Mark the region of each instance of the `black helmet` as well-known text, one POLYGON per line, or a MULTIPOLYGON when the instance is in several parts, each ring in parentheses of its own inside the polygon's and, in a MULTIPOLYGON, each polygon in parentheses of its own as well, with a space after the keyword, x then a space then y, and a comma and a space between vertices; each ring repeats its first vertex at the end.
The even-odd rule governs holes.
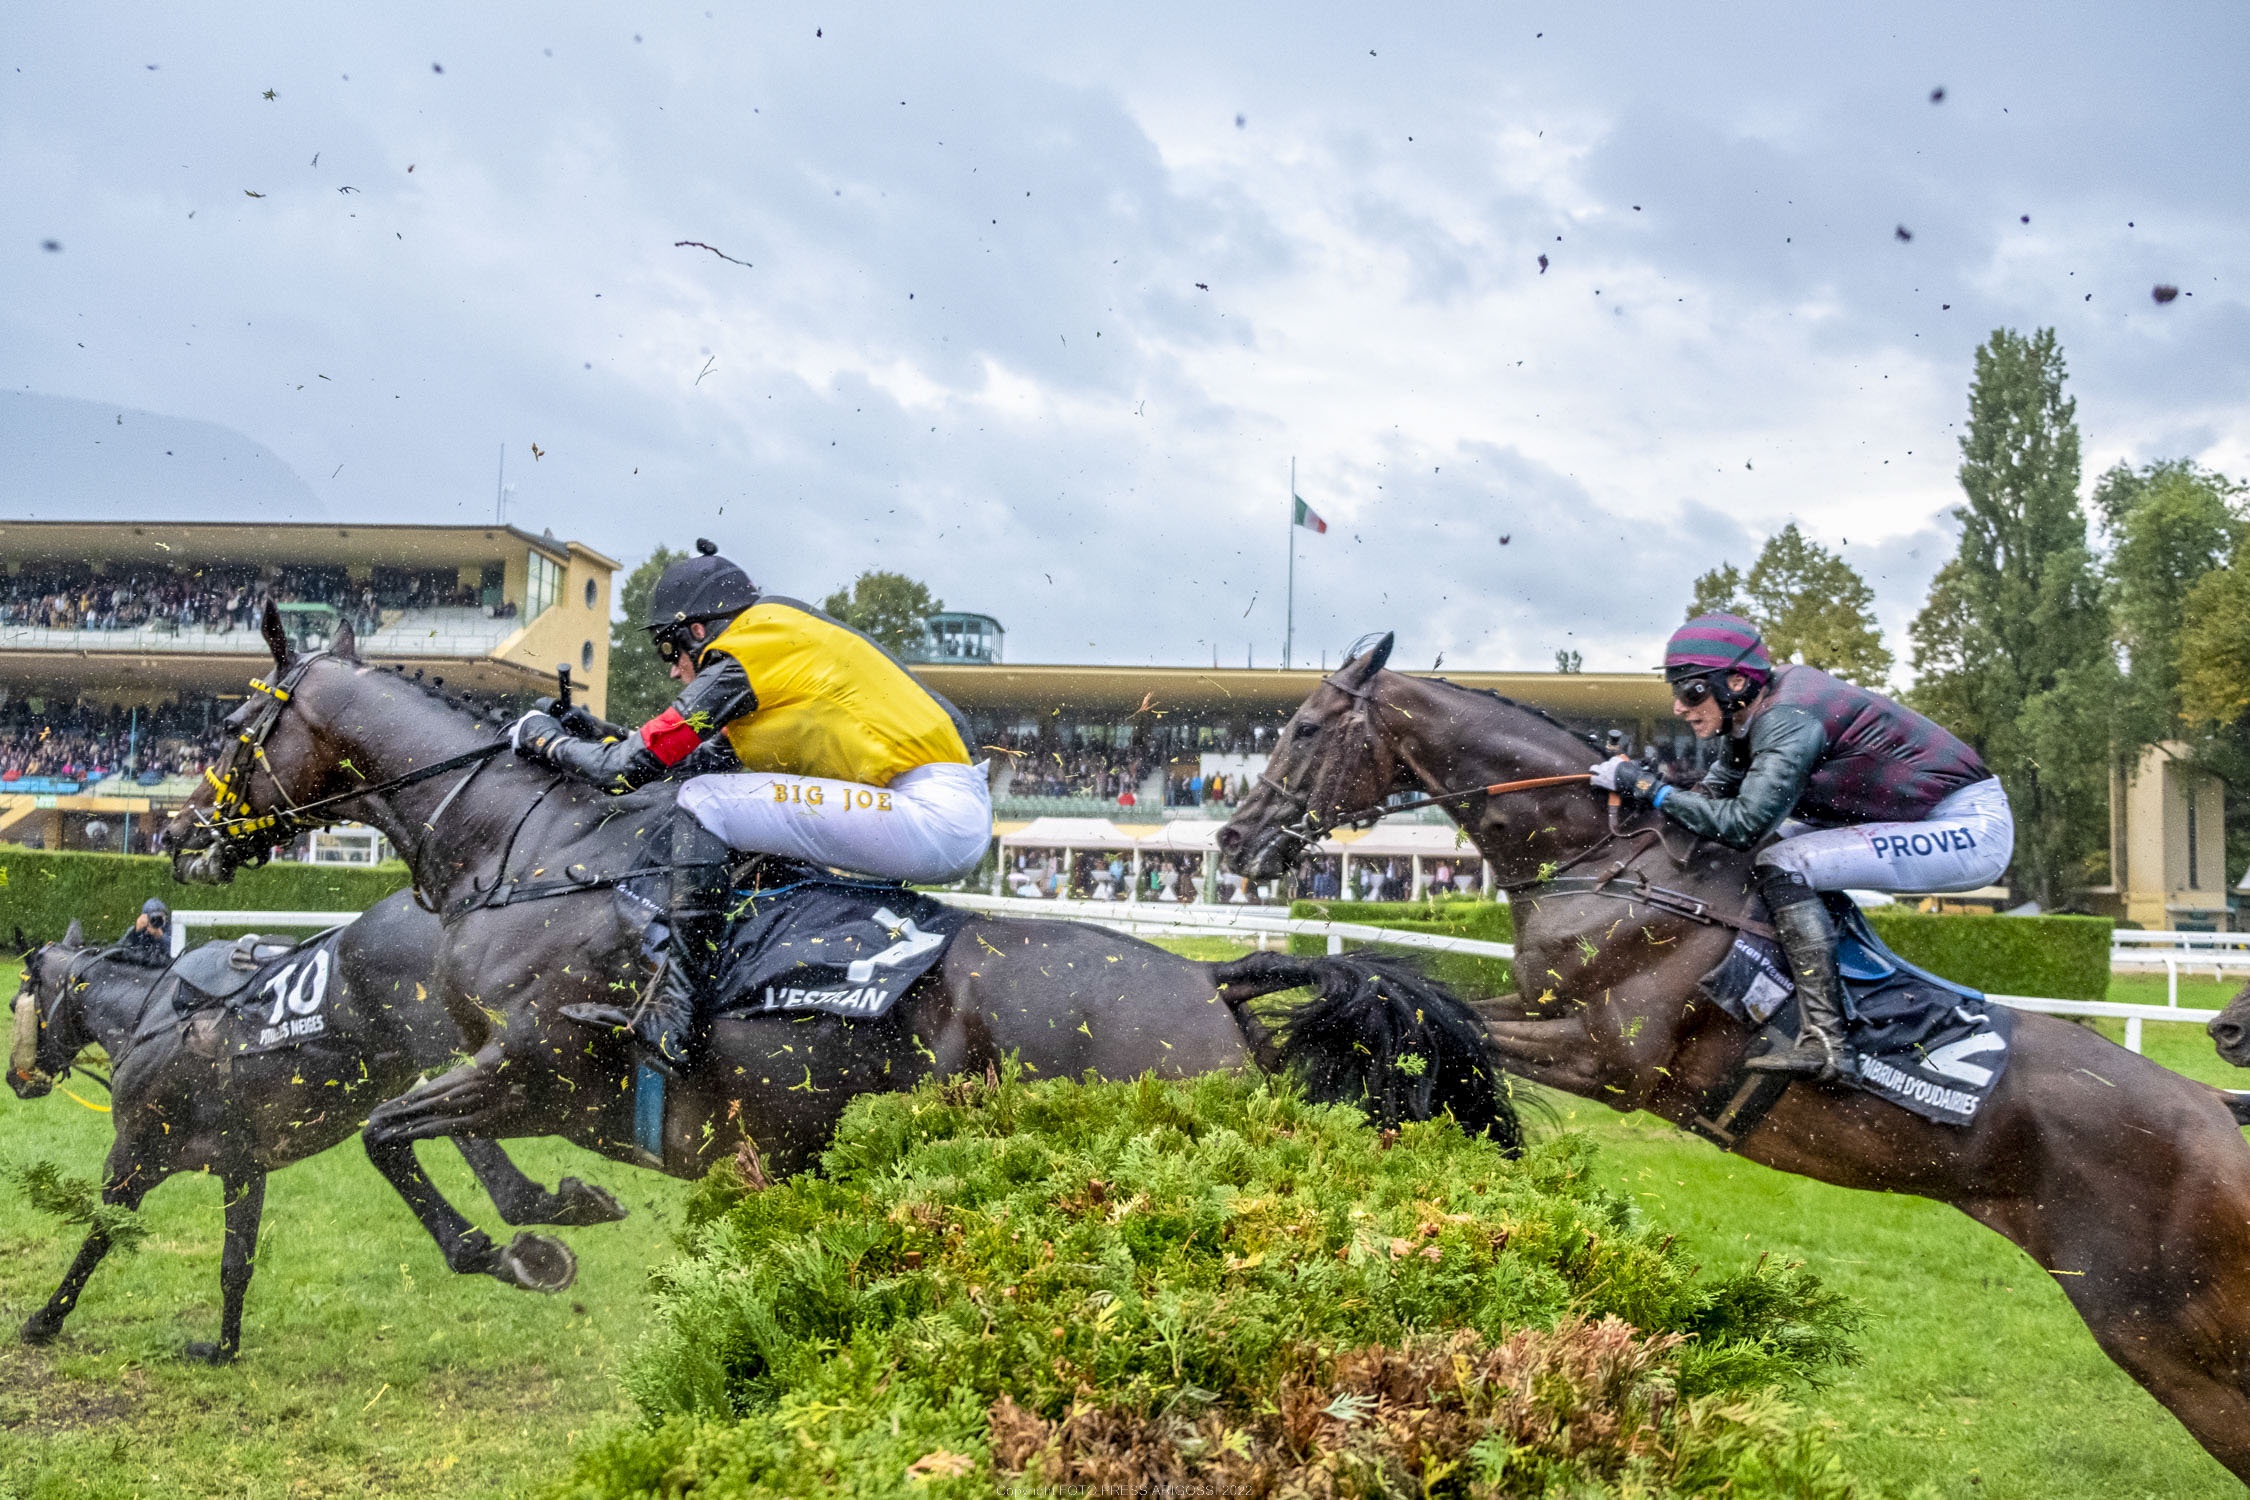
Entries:
POLYGON ((694 622, 732 616, 754 604, 760 592, 741 567, 718 555, 717 545, 705 538, 695 542, 696 554, 672 563, 664 570, 651 593, 644 628, 656 634, 694 622))

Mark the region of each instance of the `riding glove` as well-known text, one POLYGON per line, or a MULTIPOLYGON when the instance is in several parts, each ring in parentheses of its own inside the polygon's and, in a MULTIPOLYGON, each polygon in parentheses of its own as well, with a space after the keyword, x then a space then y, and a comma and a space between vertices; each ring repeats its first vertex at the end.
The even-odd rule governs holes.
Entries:
POLYGON ((1591 767, 1593 786, 1615 792, 1628 800, 1660 807, 1670 789, 1654 771, 1622 754, 1591 767))

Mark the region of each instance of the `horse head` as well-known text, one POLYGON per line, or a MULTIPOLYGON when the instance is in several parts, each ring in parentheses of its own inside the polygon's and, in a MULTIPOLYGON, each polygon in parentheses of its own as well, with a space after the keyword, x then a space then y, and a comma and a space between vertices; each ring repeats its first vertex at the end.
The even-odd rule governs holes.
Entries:
POLYGON ((2206 1027, 2221 1060, 2237 1067, 2250 1067, 2250 984, 2246 984, 2206 1027))
POLYGON ((1396 637, 1387 633, 1325 678, 1285 724, 1260 780, 1216 836, 1222 859, 1236 872, 1257 880, 1283 875, 1333 825, 1382 802, 1410 776, 1402 760, 1387 751, 1388 740, 1373 723, 1376 693, 1396 637))
POLYGON ((79 1000, 87 984, 77 973, 78 961, 86 951, 81 923, 74 918, 60 942, 42 944, 24 956, 22 978, 12 1006, 13 1022, 8 1082, 19 1099, 43 1098, 90 1039, 79 1000))
POLYGON ((188 802, 165 826, 175 879, 188 883, 224 884, 240 865, 262 863, 271 846, 294 835, 287 816, 299 805, 345 794, 368 779, 351 760, 352 728, 344 722, 356 697, 346 687, 360 671, 354 632, 346 621, 324 651, 301 655, 290 640, 277 606, 267 601, 260 628, 275 662, 272 680, 252 680, 253 691, 225 721, 226 745, 188 802))

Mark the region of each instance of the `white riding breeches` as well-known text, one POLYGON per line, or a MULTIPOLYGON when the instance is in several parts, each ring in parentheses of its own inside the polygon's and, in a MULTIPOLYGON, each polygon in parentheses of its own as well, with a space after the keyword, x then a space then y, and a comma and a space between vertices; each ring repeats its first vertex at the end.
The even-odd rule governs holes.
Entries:
POLYGON ((1987 778, 1956 791, 1937 804, 1925 820, 1909 823, 1873 823, 1793 833, 1785 823, 1780 840, 1759 853, 1757 864, 1793 870, 1817 891, 1852 889, 1921 893, 1966 891, 1997 882, 2011 861, 2014 833, 2012 811, 1999 779, 1987 778))
POLYGON ((734 849, 788 856, 817 864, 913 884, 957 880, 974 869, 984 855, 992 835, 989 787, 983 767, 937 762, 908 770, 884 788, 827 778, 747 771, 698 776, 686 782, 676 803, 734 849))

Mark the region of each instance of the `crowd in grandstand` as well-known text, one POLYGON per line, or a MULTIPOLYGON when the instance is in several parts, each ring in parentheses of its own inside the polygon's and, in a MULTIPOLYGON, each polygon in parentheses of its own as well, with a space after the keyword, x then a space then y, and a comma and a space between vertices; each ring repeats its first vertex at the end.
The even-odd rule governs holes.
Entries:
MULTIPOLYGON (((342 567, 282 567, 268 575, 253 567, 190 569, 141 568, 98 575, 88 564, 31 566, 0 580, 0 624, 70 630, 122 630, 154 625, 179 630, 198 628, 214 633, 255 628, 266 602, 330 604, 362 634, 378 628, 384 608, 480 607, 481 591, 460 583, 456 570, 376 569, 371 579, 355 583, 342 567)), ((513 614, 511 605, 494 605, 495 615, 513 614)))
POLYGON ((215 752, 211 743, 172 737, 137 737, 125 731, 92 732, 12 727, 0 733, 0 787, 28 778, 90 783, 129 769, 148 779, 197 773, 215 752))
POLYGON ((1255 780, 1240 773, 1204 775, 1200 769, 1202 753, 1248 754, 1270 748, 1270 736, 1260 731, 1215 739, 1205 730, 1191 737, 1162 730, 1141 735, 1123 750, 1099 743, 1100 735, 1041 735, 1033 731, 1004 730, 978 736, 982 753, 1010 757, 1014 766, 1004 794, 1009 798, 1063 798, 1111 802, 1123 807, 1137 806, 1151 773, 1164 769, 1163 804, 1174 807, 1238 804, 1255 780))

